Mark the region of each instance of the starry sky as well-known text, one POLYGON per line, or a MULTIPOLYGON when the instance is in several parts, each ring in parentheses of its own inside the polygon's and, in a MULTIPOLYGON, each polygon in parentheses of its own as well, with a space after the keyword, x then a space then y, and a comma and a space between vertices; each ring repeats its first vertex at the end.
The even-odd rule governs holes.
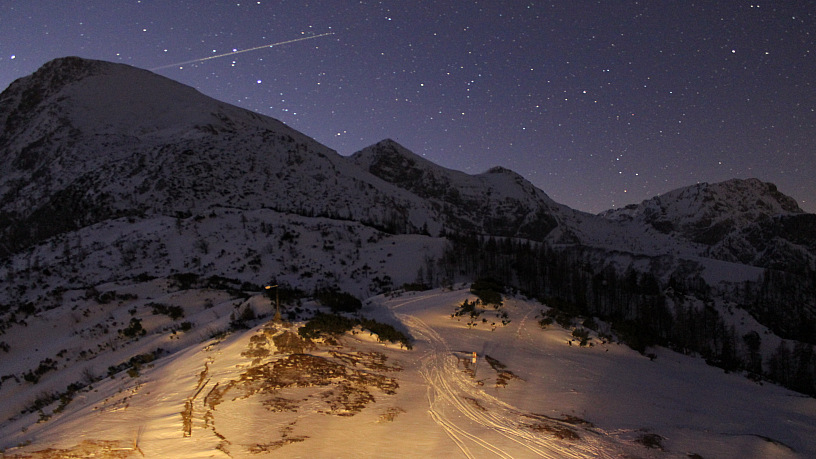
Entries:
POLYGON ((520 173, 559 203, 593 213, 634 203, 691 183, 753 177, 772 182, 809 212, 816 211, 816 5, 811 1, 469 1, 465 0, 405 1, 120 1, 80 1, 0 0, 0 90, 53 58, 70 55, 120 62, 152 70, 220 100, 277 118, 346 156, 388 137, 441 166, 478 174, 497 164, 520 173))

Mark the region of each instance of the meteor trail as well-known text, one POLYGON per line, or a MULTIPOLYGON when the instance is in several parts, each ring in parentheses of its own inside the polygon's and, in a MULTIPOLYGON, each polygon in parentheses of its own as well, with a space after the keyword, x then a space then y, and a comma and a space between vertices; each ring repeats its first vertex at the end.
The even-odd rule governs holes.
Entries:
POLYGON ((238 51, 235 51, 187 61, 164 65, 149 69, 153 71, 173 67, 185 65, 233 55, 244 53, 261 49, 273 47, 306 40, 313 39, 334 34, 332 31, 318 35, 298 38, 266 45, 259 46, 238 51))

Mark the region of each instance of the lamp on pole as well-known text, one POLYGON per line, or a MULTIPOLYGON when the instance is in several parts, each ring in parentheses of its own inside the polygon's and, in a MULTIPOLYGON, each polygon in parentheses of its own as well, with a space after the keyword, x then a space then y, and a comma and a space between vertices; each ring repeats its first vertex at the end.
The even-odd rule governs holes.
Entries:
POLYGON ((268 292, 271 288, 275 288, 276 296, 276 312, 274 317, 274 321, 281 322, 280 308, 279 297, 279 285, 275 284, 277 285, 269 285, 265 286, 265 288, 268 292))

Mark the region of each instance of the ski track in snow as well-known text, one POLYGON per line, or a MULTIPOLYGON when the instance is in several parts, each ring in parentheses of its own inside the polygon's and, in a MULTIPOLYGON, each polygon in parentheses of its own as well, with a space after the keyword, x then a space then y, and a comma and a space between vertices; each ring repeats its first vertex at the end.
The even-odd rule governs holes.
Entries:
MULTIPOLYGON (((546 458, 578 458, 619 457, 619 450, 595 430, 582 429, 582 440, 568 443, 546 438, 529 427, 532 416, 482 391, 470 377, 458 367, 457 358, 444 338, 418 317, 408 314, 396 313, 397 317, 410 328, 415 337, 428 343, 429 349, 420 359, 421 365, 420 373, 428 385, 427 394, 430 416, 446 433, 467 458, 483 457, 483 450, 502 458, 518 457, 520 451, 546 458)), ((421 296, 390 306, 395 310, 414 302, 425 300, 427 296, 421 296)), ((515 334, 519 338, 524 323, 532 311, 525 315, 515 334)))

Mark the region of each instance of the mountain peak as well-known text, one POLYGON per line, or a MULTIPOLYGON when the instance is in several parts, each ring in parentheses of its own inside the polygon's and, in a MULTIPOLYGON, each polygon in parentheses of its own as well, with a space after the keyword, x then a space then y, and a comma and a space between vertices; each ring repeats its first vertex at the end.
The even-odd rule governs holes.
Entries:
POLYGON ((354 153, 351 157, 353 162, 369 170, 387 166, 388 165, 396 167, 395 173, 399 172, 399 167, 414 167, 418 163, 426 163, 431 166, 431 163, 408 149, 392 139, 387 138, 358 152, 354 153))
MULTIPOLYGON (((795 199, 780 192, 775 184, 768 182, 764 182, 756 178, 750 178, 746 179, 734 179, 710 185, 708 189, 712 196, 717 195, 726 195, 734 197, 738 197, 744 200, 751 200, 755 199, 754 204, 758 209, 770 214, 803 213, 795 199)), ((749 207, 750 202, 743 202, 743 207, 749 207)))
POLYGON ((80 80, 97 72, 100 66, 107 63, 96 61, 91 61, 76 57, 66 57, 49 61, 31 75, 15 80, 0 96, 0 126, 4 126, 3 137, 8 137, 11 132, 30 121, 43 104, 48 102, 52 95, 61 92, 64 87, 72 82, 80 80))
POLYGON ((752 221, 769 216, 804 213, 797 203, 795 199, 781 193, 773 183, 765 182, 755 178, 733 179, 716 183, 704 182, 670 191, 666 193, 625 208, 604 212, 604 216, 615 219, 619 217, 632 218, 642 214, 647 216, 670 215, 680 218, 727 216, 731 218, 737 217, 752 221))
POLYGON ((52 91, 57 91, 67 83, 78 80, 97 73, 106 66, 117 65, 110 62, 91 60, 69 55, 68 57, 57 58, 47 62, 31 75, 17 80, 15 83, 31 80, 43 88, 47 88, 52 91))
POLYGON ((443 168, 412 152, 392 139, 385 139, 379 142, 353 154, 350 158, 356 165, 386 181, 414 192, 421 192, 428 179, 437 183, 441 178, 443 168))
POLYGON ((33 74, 15 81, 0 97, 0 126, 4 126, 0 146, 34 127, 36 131, 23 136, 22 142, 29 143, 54 134, 54 129, 63 128, 76 129, 87 132, 108 133, 118 136, 127 135, 140 136, 170 129, 181 135, 202 126, 212 126, 221 131, 227 130, 232 120, 242 119, 251 123, 252 114, 228 105, 210 98, 190 87, 151 72, 124 64, 70 57, 64 57, 47 62, 33 74))
POLYGON ((384 148, 390 148, 401 149, 407 151, 407 149, 396 141, 390 138, 386 138, 376 143, 375 145, 384 148))
POLYGON ((129 66, 103 61, 87 59, 74 56, 68 56, 54 59, 45 63, 32 74, 15 80, 3 93, 0 102, 5 109, 8 103, 22 96, 22 104, 24 108, 34 109, 41 103, 49 101, 51 96, 61 92, 67 86, 93 76, 108 73, 113 73, 117 68, 139 70, 129 66))
POLYGON ((507 173, 516 174, 515 172, 511 170, 501 166, 494 166, 487 170, 486 173, 493 174, 505 174, 507 173))
MULTIPOLYGON (((514 181, 519 184, 524 184, 529 183, 522 175, 510 169, 500 166, 494 166, 489 169, 485 172, 479 175, 486 176, 502 176, 510 178, 514 181)), ((533 186, 531 183, 529 186, 533 186)))
POLYGON ((778 215, 803 213, 796 200, 778 191, 776 185, 753 178, 746 179, 733 179, 716 183, 703 183, 674 190, 655 198, 645 201, 640 206, 651 207, 656 204, 662 208, 672 208, 685 217, 697 217, 716 218, 721 215, 751 222, 772 216, 778 215))
POLYGON ((800 222, 807 216, 799 207, 794 199, 779 192, 775 185, 755 178, 735 179, 717 183, 702 183, 677 189, 634 205, 602 214, 605 218, 622 222, 629 221, 644 223, 660 233, 671 234, 707 247, 707 254, 721 259, 746 263, 763 264, 757 257, 767 251, 768 244, 755 234, 787 234, 791 230, 785 226, 790 219, 800 222))

